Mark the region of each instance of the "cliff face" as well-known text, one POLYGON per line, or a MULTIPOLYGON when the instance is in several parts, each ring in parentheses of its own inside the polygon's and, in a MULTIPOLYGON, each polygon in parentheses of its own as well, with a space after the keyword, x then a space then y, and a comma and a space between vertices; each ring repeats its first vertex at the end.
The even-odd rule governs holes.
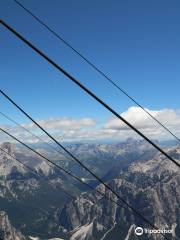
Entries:
POLYGON ((26 239, 19 231, 15 230, 15 229, 11 224, 6 213, 4 211, 0 211, 0 239, 5 240, 26 240, 26 239))
MULTIPOLYGON (((148 161, 142 161, 131 165, 128 170, 115 179, 108 183, 114 190, 135 208, 152 223, 160 228, 172 229, 173 227, 177 231, 180 226, 180 219, 177 217, 180 216, 180 177, 178 167, 168 160, 163 157, 158 153, 154 158, 148 161)), ((134 232, 135 226, 140 226, 152 229, 129 210, 118 206, 109 201, 95 192, 90 192, 92 193, 82 195, 65 206, 63 210, 59 212, 59 222, 70 235, 70 240, 91 240, 106 239, 116 240, 118 236, 122 239, 130 240, 136 239, 134 232)), ((172 149, 168 152, 179 161, 180 155, 180 149, 172 149)), ((117 198, 115 197, 100 184, 98 187, 99 190, 117 201, 117 198)), ((160 235, 156 236, 157 235, 146 236, 146 239, 162 239, 160 235)), ((169 239, 174 239, 171 235, 169 239)))

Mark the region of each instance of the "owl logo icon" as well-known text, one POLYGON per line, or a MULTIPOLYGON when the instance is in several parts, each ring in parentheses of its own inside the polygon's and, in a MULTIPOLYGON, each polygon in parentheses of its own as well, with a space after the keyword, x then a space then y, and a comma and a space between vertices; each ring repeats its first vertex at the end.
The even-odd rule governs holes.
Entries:
POLYGON ((139 227, 136 227, 135 229, 135 233, 138 237, 139 236, 143 234, 143 228, 139 227))

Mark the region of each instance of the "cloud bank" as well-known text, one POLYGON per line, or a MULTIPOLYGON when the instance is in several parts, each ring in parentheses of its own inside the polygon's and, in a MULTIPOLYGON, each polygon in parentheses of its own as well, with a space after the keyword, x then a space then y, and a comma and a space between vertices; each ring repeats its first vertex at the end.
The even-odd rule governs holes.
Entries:
MULTIPOLYGON (((38 121, 38 123, 60 141, 72 142, 79 141, 99 141, 110 140, 121 141, 131 137, 135 138, 139 138, 139 136, 127 127, 123 122, 118 119, 114 117, 109 118, 100 127, 94 119, 88 118, 75 119, 71 118, 63 117, 64 118, 59 118, 43 119, 38 121)), ((159 140, 166 140, 173 139, 171 135, 165 130, 149 116, 138 107, 133 106, 126 111, 120 115, 127 120, 144 134, 152 139, 159 140)), ((175 134, 180 137, 180 110, 169 109, 153 110, 146 109, 150 114, 156 118, 163 124, 168 128, 175 134)), ((18 127, 14 127, 9 125, 3 125, 4 129, 8 130, 17 137, 24 141, 29 142, 39 142, 40 140, 26 132, 18 127)), ((48 137, 44 136, 37 128, 33 123, 21 125, 35 134, 39 137, 44 141, 49 141, 48 137)), ((4 134, 1 133, 0 137, 1 141, 4 141, 4 134)))

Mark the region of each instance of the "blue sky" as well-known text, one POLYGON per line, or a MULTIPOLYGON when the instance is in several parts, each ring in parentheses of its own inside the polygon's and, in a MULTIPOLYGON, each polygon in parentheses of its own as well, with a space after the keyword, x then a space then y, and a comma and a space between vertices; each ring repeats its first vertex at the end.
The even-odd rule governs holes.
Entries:
MULTIPOLYGON (((153 1, 101 1, 90 0, 65 1, 51 0, 43 1, 27 0, 21 2, 47 23, 76 48, 96 64, 132 96, 148 109, 157 110, 166 108, 179 109, 180 69, 180 27, 180 1, 153 1)), ((37 119, 42 119, 63 117, 80 118, 92 118, 101 123, 108 119, 111 115, 66 78, 13 36, 1 26, 0 31, 1 47, 0 54, 1 78, 0 87, 37 119)), ((103 78, 71 51, 45 30, 34 20, 15 4, 13 0, 1 0, 0 5, 0 12, 1 18, 30 40, 68 71, 110 104, 119 112, 124 112, 134 104, 110 85, 103 80, 103 78)), ((1 98, 1 110, 7 113, 21 122, 27 121, 1 98)), ((6 122, 1 118, 2 123, 6 122)))

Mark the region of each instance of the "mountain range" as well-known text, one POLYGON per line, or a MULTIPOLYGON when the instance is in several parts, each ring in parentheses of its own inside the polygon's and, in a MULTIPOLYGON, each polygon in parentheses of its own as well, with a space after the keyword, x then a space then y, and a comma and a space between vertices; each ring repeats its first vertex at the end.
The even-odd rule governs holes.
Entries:
MULTIPOLYGON (((160 234, 146 234, 137 237, 134 229, 138 226, 149 229, 151 228, 130 210, 108 190, 101 184, 100 184, 70 159, 63 155, 51 150, 44 145, 33 147, 38 151, 70 171, 72 171, 81 178, 115 201, 119 201, 117 205, 96 192, 82 186, 81 184, 67 176, 61 171, 48 164, 31 152, 26 150, 19 146, 11 143, 5 142, 0 147, 5 151, 9 153, 12 157, 0 150, 0 209, 1 213, 0 222, 7 222, 7 226, 2 228, 1 233, 3 239, 6 239, 6 232, 11 232, 11 236, 6 240, 17 239, 30 239, 30 236, 36 239, 53 239, 53 238, 69 240, 115 240, 120 239, 124 240, 145 239, 164 239, 160 234), (44 177, 36 175, 13 158, 14 157, 20 159, 21 161, 32 168, 44 177), (64 192, 71 193, 72 198, 64 192), (10 230, 6 230, 8 226, 10 230)), ((155 150, 144 141, 129 139, 125 142, 110 144, 76 144, 68 145, 68 149, 93 171, 105 181, 115 191, 150 221, 161 229, 173 229, 173 235, 169 233, 169 239, 175 239, 175 235, 180 238, 180 220, 178 216, 180 216, 180 177, 178 173, 179 168, 155 150)), ((176 161, 180 161, 180 148, 176 146, 165 147, 165 151, 169 153, 176 161)))

